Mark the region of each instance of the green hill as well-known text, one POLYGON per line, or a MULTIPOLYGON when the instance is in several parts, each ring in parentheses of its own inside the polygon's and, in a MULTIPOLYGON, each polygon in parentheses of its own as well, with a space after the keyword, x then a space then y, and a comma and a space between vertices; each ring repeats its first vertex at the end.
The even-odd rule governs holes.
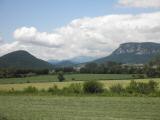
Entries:
POLYGON ((1 57, 0 58, 0 68, 9 68, 24 69, 52 69, 53 67, 53 65, 52 65, 47 62, 37 58, 32 55, 26 51, 20 50, 19 51, 15 51, 7 54, 1 57))

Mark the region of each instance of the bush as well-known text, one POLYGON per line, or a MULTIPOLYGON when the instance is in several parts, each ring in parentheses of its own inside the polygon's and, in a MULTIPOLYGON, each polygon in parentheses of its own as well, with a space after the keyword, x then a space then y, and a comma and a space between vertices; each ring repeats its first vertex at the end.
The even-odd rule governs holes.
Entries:
POLYGON ((26 88, 23 90, 23 92, 32 93, 38 92, 38 89, 36 87, 30 86, 26 88))
POLYGON ((75 78, 72 78, 72 81, 75 81, 75 78))
POLYGON ((31 83, 28 79, 26 83, 31 83))
POLYGON ((150 91, 149 87, 147 83, 144 83, 140 82, 139 84, 138 82, 137 91, 137 92, 142 94, 146 94, 150 93, 150 91))
POLYGON ((52 86, 54 87, 49 87, 47 91, 53 93, 58 93, 60 91, 57 86, 57 85, 52 86))
POLYGON ((150 92, 154 92, 158 90, 158 83, 152 80, 151 79, 148 83, 148 86, 150 90, 150 92))
POLYGON ((103 84, 99 82, 95 81, 88 81, 83 84, 83 89, 85 93, 102 93, 104 91, 103 86, 103 84))
POLYGON ((129 86, 126 87, 126 91, 130 93, 134 93, 147 94, 151 93, 156 91, 158 87, 158 84, 154 81, 151 80, 147 83, 139 82, 131 81, 129 85, 129 86))
POLYGON ((125 89, 123 88, 121 84, 118 84, 111 86, 110 89, 111 92, 120 94, 121 93, 125 92, 125 89))
POLYGON ((137 93, 137 85, 138 87, 137 83, 137 81, 136 83, 133 79, 127 87, 126 86, 126 91, 129 93, 137 93))
POLYGON ((74 93, 79 94, 83 92, 83 89, 81 84, 77 83, 74 83, 72 84, 68 87, 64 88, 63 91, 69 93, 74 93))

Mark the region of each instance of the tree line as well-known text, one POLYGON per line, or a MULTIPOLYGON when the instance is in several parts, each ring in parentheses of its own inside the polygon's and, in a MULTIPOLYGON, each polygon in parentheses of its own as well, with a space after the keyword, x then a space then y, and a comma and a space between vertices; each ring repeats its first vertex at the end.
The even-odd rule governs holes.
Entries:
POLYGON ((47 69, 21 69, 9 68, 11 69, 7 68, 5 69, 0 69, 0 78, 13 78, 22 77, 26 77, 38 75, 42 75, 49 74, 49 70, 47 69))
MULTIPOLYGON (((111 61, 99 64, 97 63, 91 62, 84 65, 84 66, 77 70, 77 68, 75 67, 66 67, 56 68, 52 71, 51 71, 48 69, 18 69, 12 68, 0 69, 0 78, 4 78, 21 77, 25 77, 39 75, 55 74, 64 73, 80 73, 85 74, 83 73, 92 74, 138 74, 140 78, 143 78, 144 76, 151 77, 160 77, 160 57, 159 59, 155 58, 157 59, 153 60, 146 64, 142 65, 135 65, 137 64, 130 65, 114 62, 111 61)), ((63 75, 59 75, 62 77, 59 78, 63 78, 63 75)))
POLYGON ((140 67, 132 65, 131 66, 129 65, 123 65, 123 64, 110 61, 105 63, 100 64, 94 63, 90 63, 86 64, 83 68, 80 69, 80 73, 85 73, 100 74, 143 74, 144 72, 144 68, 142 67, 140 67))

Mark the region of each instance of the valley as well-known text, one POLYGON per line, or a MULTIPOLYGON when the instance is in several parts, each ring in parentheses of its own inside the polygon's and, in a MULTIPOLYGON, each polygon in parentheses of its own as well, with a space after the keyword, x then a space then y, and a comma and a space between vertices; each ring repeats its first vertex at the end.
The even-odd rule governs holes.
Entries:
POLYGON ((0 120, 160 120, 160 0, 0 0, 0 120))

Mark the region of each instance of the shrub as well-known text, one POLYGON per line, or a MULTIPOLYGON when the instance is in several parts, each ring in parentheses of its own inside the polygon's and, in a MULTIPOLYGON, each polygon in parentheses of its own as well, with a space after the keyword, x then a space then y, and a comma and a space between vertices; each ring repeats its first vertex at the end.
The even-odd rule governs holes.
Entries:
POLYGON ((37 88, 32 86, 29 86, 23 90, 23 92, 32 93, 38 92, 38 89, 37 88))
POLYGON ((76 78, 72 78, 72 81, 76 80, 74 79, 76 78))
POLYGON ((74 83, 72 84, 68 87, 67 87, 62 90, 68 93, 74 93, 79 94, 83 92, 82 85, 78 83, 74 83))
POLYGON ((18 92, 14 90, 16 89, 12 88, 7 92, 11 93, 15 93, 18 92))
POLYGON ((154 81, 150 80, 152 81, 150 81, 147 83, 139 82, 131 81, 129 85, 129 86, 126 87, 126 91, 130 93, 134 93, 147 94, 151 93, 156 91, 158 87, 158 84, 154 81))
POLYGON ((125 90, 122 86, 121 84, 116 84, 112 86, 111 85, 110 90, 111 92, 120 94, 121 93, 125 92, 125 90))
POLYGON ((47 91, 53 93, 58 93, 60 91, 57 86, 57 85, 52 86, 54 87, 49 87, 47 91))
POLYGON ((83 89, 85 93, 102 93, 104 91, 103 86, 103 84, 99 82, 95 81, 88 81, 83 84, 83 89))
POLYGON ((141 82, 137 84, 137 92, 142 94, 146 94, 150 93, 149 87, 147 83, 143 83, 141 82))
POLYGON ((28 79, 26 83, 30 83, 30 81, 28 79))
POLYGON ((150 90, 150 92, 154 92, 158 90, 158 83, 152 80, 151 79, 148 83, 148 86, 150 90))
POLYGON ((41 90, 39 91, 43 93, 47 91, 45 89, 41 89, 41 90))
POLYGON ((137 81, 136 83, 133 79, 127 87, 126 86, 126 91, 129 93, 137 93, 137 85, 138 87, 137 83, 137 81))

